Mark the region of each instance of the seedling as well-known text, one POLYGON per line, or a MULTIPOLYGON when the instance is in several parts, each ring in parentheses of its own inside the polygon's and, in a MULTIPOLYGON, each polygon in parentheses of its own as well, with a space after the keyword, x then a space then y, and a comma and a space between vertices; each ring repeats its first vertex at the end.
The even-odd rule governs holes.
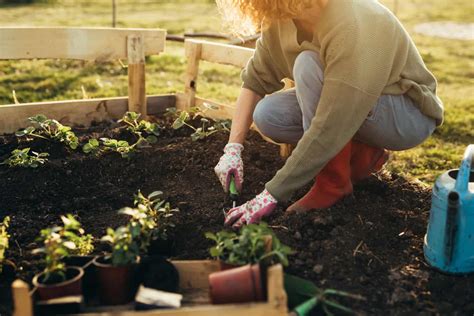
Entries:
POLYGON ((222 231, 215 234, 209 232, 205 234, 206 238, 213 240, 217 244, 210 248, 210 255, 227 263, 236 265, 253 264, 260 262, 270 265, 280 263, 287 267, 288 263, 288 255, 293 254, 292 248, 282 244, 266 223, 259 224, 251 224, 243 227, 238 234, 226 231, 222 231), (268 250, 267 243, 271 236, 271 249, 268 250))
POLYGON ((48 153, 39 153, 32 151, 30 155, 30 148, 25 148, 23 149, 17 149, 13 150, 10 157, 5 160, 0 164, 5 164, 11 167, 37 168, 38 167, 46 162, 47 162, 48 153))
POLYGON ((144 140, 151 144, 157 142, 157 138, 160 134, 160 129, 158 125, 144 120, 139 120, 141 115, 139 113, 131 112, 126 112, 122 119, 117 122, 123 123, 127 126, 127 130, 131 132, 136 135, 140 139, 144 140))
POLYGON ((196 107, 191 108, 189 111, 172 109, 167 109, 167 114, 164 114, 170 117, 175 117, 172 127, 176 130, 186 126, 190 128, 194 131, 191 135, 191 139, 195 141, 206 138, 215 133, 222 131, 230 131, 230 120, 226 120, 216 121, 213 123, 209 120, 207 118, 203 117, 206 110, 213 107, 209 105, 206 105, 206 109, 202 111, 196 107), (201 125, 199 127, 195 127, 189 123, 189 122, 198 118, 201 115, 200 121, 201 125))
POLYGON ((76 149, 79 145, 79 141, 75 133, 71 131, 71 127, 62 124, 56 120, 52 119, 48 119, 46 116, 39 114, 28 119, 33 125, 17 132, 15 136, 22 137, 33 137, 56 141, 67 145, 72 149, 76 149))
POLYGON ((126 141, 124 140, 120 140, 105 138, 101 138, 102 143, 104 147, 103 146, 103 151, 106 152, 115 152, 119 153, 122 157, 123 158, 130 158, 133 154, 135 152, 135 148, 138 143, 131 145, 126 141))
POLYGON ((5 253, 9 246, 9 239, 10 235, 8 234, 7 230, 9 226, 10 219, 8 216, 4 218, 2 223, 0 223, 0 275, 2 272, 4 263, 6 262, 5 255, 5 253))
POLYGON ((53 278, 61 280, 65 280, 65 274, 66 268, 64 263, 62 260, 66 257, 77 254, 81 255, 85 255, 89 253, 93 250, 92 243, 92 237, 89 235, 84 236, 84 232, 80 223, 70 214, 66 216, 60 216, 64 226, 56 226, 51 228, 41 229, 39 240, 43 243, 43 247, 33 250, 33 254, 40 253, 45 254, 45 260, 46 266, 44 270, 45 274, 44 282, 46 282, 50 279, 53 278))
POLYGON ((138 207, 134 208, 127 207, 120 210, 119 213, 124 214, 130 216, 130 220, 128 224, 129 231, 136 244, 138 244, 139 248, 142 253, 146 253, 152 239, 153 231, 156 227, 156 222, 150 215, 147 211, 146 207, 142 205, 138 205, 138 207))
POLYGON ((95 156, 99 156, 102 152, 102 149, 101 151, 99 140, 98 140, 94 138, 93 139, 89 139, 87 143, 83 145, 82 149, 84 153, 89 154, 91 154, 95 156))
POLYGON ((116 230, 109 228, 107 230, 107 234, 101 238, 101 241, 111 245, 112 251, 110 255, 106 258, 111 260, 112 266, 125 266, 136 263, 140 252, 140 247, 137 242, 137 238, 139 234, 139 231, 132 231, 130 225, 118 227, 116 230))
POLYGON ((135 196, 134 203, 137 208, 141 205, 146 208, 146 211, 153 220, 155 221, 156 225, 155 229, 153 231, 152 240, 160 239, 163 240, 168 240, 168 229, 176 226, 171 222, 171 220, 175 213, 179 212, 179 209, 171 207, 170 203, 165 201, 161 199, 163 192, 159 191, 153 192, 146 197, 139 191, 135 196))

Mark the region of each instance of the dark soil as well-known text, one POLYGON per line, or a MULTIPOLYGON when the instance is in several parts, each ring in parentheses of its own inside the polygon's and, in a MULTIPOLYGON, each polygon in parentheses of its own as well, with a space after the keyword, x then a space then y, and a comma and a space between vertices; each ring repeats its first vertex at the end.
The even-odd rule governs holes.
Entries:
MULTIPOLYGON (((139 189, 146 193, 162 190, 170 202, 182 211, 176 217, 176 228, 171 234, 175 240, 177 259, 197 259, 208 258, 207 248, 211 245, 204 237, 205 231, 217 231, 223 228, 223 211, 231 206, 213 172, 228 135, 216 134, 202 141, 194 142, 182 132, 165 131, 158 143, 151 148, 143 150, 130 160, 111 154, 100 158, 89 157, 79 152, 69 152, 59 145, 38 141, 29 144, 21 143, 20 147, 31 146, 36 150, 51 152, 50 162, 37 169, 10 169, 5 165, 0 166, 0 217, 11 215, 11 245, 6 256, 18 264, 17 276, 29 282, 42 267, 38 257, 32 255, 30 251, 38 246, 35 241, 40 229, 59 222, 59 214, 74 213, 88 232, 99 238, 108 226, 115 227, 125 222, 126 218, 117 214, 119 208, 132 205, 133 195, 139 189)), ((291 259, 288 272, 310 279, 323 288, 334 288, 365 296, 366 302, 345 301, 360 314, 380 315, 384 313, 397 315, 442 314, 472 315, 474 311, 474 277, 456 277, 443 275, 430 268, 424 261, 422 247, 430 205, 430 190, 395 175, 386 174, 366 180, 355 187, 354 195, 330 209, 299 215, 285 215, 283 205, 267 220, 282 240, 297 251, 291 259)), ((265 142, 253 132, 245 145, 244 157, 246 176, 242 203, 261 191, 266 183, 284 163, 279 157, 277 147, 265 142)), ((0 315, 10 314, 11 308, 10 283, 15 276, 0 274, 0 315)), ((83 139, 90 136, 117 135, 116 129, 102 125, 86 131, 77 131, 83 139)), ((0 137, 0 160, 4 159, 17 144, 15 137, 0 137)))

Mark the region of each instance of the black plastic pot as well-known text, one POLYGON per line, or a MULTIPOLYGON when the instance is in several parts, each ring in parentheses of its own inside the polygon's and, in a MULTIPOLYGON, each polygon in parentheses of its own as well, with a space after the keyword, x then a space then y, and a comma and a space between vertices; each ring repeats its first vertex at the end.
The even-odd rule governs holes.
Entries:
POLYGON ((136 275, 138 264, 133 264, 126 266, 122 266, 116 267, 111 264, 109 260, 105 260, 105 257, 98 257, 93 260, 96 271, 98 286, 98 294, 101 305, 121 305, 129 303, 133 301, 138 288, 138 284, 136 275))
POLYGON ((33 279, 33 284, 37 289, 37 293, 41 301, 42 300, 47 300, 61 297, 82 295, 82 278, 84 274, 84 269, 77 267, 71 267, 66 268, 66 279, 64 280, 57 278, 52 277, 52 279, 45 282, 45 272, 36 275, 33 279))
POLYGON ((148 249, 148 255, 153 256, 162 255, 160 256, 170 257, 176 255, 176 250, 175 243, 174 239, 168 238, 168 240, 159 239, 153 240, 152 240, 148 249))
POLYGON ((141 259, 137 274, 137 279, 144 287, 169 292, 179 292, 179 275, 177 270, 174 265, 162 256, 148 256, 141 259))

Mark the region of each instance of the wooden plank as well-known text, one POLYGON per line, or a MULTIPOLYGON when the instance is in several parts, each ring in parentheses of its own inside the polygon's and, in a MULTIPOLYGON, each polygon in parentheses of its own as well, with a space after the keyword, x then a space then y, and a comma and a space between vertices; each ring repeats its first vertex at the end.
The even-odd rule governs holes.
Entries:
MULTIPOLYGON (((106 120, 116 120, 122 117, 128 109, 128 97, 118 97, 114 98, 107 98, 80 100, 57 101, 4 105, 0 105, 0 135, 3 134, 13 133, 19 129, 29 125, 27 118, 38 114, 43 114, 48 117, 56 119, 64 124, 72 126, 89 126, 93 121, 98 122, 106 120)), ((147 97, 147 111, 149 115, 158 115, 164 113, 167 108, 174 107, 176 102, 176 95, 153 95, 147 97)))
POLYGON ((245 67, 249 60, 254 54, 254 49, 231 45, 219 43, 215 43, 207 41, 195 40, 186 40, 187 43, 199 44, 202 48, 201 55, 201 60, 204 60, 210 62, 228 65, 231 65, 242 68, 245 67))
POLYGON ((269 304, 265 303, 253 303, 251 304, 242 304, 212 305, 207 305, 195 307, 188 307, 172 310, 158 310, 143 312, 125 312, 93 314, 86 314, 89 315, 109 315, 132 316, 147 316, 151 315, 162 316, 287 316, 287 312, 283 313, 278 309, 276 309, 269 304))
POLYGON ((195 96, 197 87, 197 82, 199 67, 199 61, 201 57, 201 44, 195 41, 185 40, 185 52, 187 61, 187 65, 185 77, 185 89, 184 87, 185 100, 184 107, 179 109, 188 109, 195 106, 195 96))
POLYGON ((117 28, 71 28, 49 27, 2 27, 0 30, 0 59, 24 59, 47 58, 71 59, 105 61, 123 58, 127 58, 127 47, 126 40, 128 36, 134 35, 143 37, 145 55, 153 55, 164 51, 165 43, 166 31, 161 29, 117 28))
POLYGON ((187 289, 191 288, 198 289, 204 289, 207 291, 209 286, 208 279, 209 274, 214 272, 219 271, 220 267, 218 261, 206 260, 187 260, 185 261, 172 261, 173 265, 177 268, 180 276, 180 288, 187 289))
POLYGON ((145 63, 144 44, 143 37, 139 35, 132 35, 127 38, 128 69, 128 92, 129 96, 128 111, 140 113, 146 117, 147 113, 146 103, 145 72, 145 63))
POLYGON ((28 284, 21 280, 15 280, 12 285, 12 290, 14 309, 13 316, 33 316, 33 304, 31 296, 30 296, 28 284))
POLYGON ((287 295, 284 289, 284 285, 283 268, 281 264, 277 264, 267 269, 267 276, 268 282, 267 280, 268 296, 268 303, 278 310, 282 313, 286 313, 287 309, 287 295))

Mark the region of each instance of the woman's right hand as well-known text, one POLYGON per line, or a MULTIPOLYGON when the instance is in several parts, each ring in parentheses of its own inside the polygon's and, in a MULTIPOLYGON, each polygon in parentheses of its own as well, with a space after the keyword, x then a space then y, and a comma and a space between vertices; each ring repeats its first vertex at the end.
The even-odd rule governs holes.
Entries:
POLYGON ((228 192, 231 180, 231 177, 233 174, 236 187, 239 192, 241 192, 244 175, 243 162, 241 157, 241 153, 244 148, 243 144, 237 143, 228 143, 224 149, 224 155, 222 155, 218 163, 215 167, 214 170, 220 181, 222 185, 225 192, 228 192))

